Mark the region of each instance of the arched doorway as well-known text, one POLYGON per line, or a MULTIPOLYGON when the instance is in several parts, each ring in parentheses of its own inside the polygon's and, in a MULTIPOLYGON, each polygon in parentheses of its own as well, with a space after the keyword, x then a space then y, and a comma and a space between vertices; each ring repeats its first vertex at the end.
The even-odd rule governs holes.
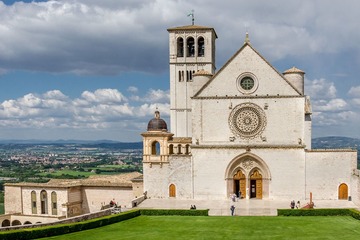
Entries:
POLYGON ((262 187, 263 189, 262 182, 262 176, 260 172, 257 169, 251 174, 250 179, 250 198, 253 198, 262 199, 262 187))
POLYGON ((169 187, 169 197, 176 197, 176 186, 173 184, 172 183, 169 187))
POLYGON ((241 170, 238 170, 236 174, 235 174, 233 178, 234 180, 234 192, 237 196, 238 197, 244 197, 246 193, 246 178, 244 174, 241 170))
POLYGON ((230 161, 225 171, 225 177, 227 189, 226 193, 226 197, 232 196, 237 189, 236 184, 239 184, 239 188, 241 192, 243 198, 265 199, 269 198, 269 193, 271 178, 271 174, 269 168, 264 160, 258 156, 250 152, 246 152, 235 157, 230 161), (245 180, 242 185, 242 181, 235 182, 239 179, 243 178, 239 172, 239 171, 244 175, 245 180), (253 193, 251 196, 251 183, 253 183, 253 193))
POLYGON ((347 200, 348 198, 348 187, 345 183, 341 183, 343 184, 340 184, 338 191, 338 199, 341 200, 347 200))

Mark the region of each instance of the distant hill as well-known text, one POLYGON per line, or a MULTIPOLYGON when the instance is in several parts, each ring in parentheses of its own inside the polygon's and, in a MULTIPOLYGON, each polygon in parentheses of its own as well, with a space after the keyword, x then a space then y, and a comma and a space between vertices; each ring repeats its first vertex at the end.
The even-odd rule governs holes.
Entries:
POLYGON ((359 149, 360 145, 360 139, 356 138, 352 138, 335 136, 331 136, 327 137, 323 137, 317 138, 312 139, 312 148, 315 149, 329 149, 346 148, 359 149))

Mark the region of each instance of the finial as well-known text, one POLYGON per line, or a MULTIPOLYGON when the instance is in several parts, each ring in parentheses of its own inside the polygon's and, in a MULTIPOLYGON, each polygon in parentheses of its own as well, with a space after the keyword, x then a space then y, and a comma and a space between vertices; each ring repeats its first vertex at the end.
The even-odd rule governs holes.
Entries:
POLYGON ((155 119, 160 119, 160 113, 157 109, 155 112, 155 119))
POLYGON ((250 44, 250 41, 248 32, 246 32, 246 35, 244 43, 246 43, 250 44))
POLYGON ((194 25, 194 10, 190 10, 192 11, 186 16, 192 16, 192 25, 194 25))

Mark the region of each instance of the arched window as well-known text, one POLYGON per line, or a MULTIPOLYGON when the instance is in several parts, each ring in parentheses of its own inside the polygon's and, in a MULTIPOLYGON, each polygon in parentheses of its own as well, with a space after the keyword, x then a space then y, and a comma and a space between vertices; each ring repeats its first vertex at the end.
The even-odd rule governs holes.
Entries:
POLYGON ((57 195, 55 191, 54 190, 51 194, 51 199, 52 211, 52 215, 57 215, 57 195))
POLYGON ((41 214, 48 214, 47 198, 47 192, 44 190, 43 189, 40 193, 41 209, 41 214))
POLYGON ((37 192, 33 191, 31 193, 31 202, 32 214, 37 214, 37 204, 36 193, 37 192))
POLYGON ((190 152, 190 146, 188 143, 185 147, 185 154, 189 154, 190 152))
POLYGON ((160 155, 160 143, 156 141, 155 140, 152 144, 152 150, 151 154, 154 155, 160 155))
POLYGON ((182 154, 182 148, 181 144, 178 144, 177 148, 178 147, 177 151, 178 149, 177 154, 182 154))
POLYGON ((195 45, 194 38, 190 37, 187 40, 187 57, 194 57, 195 55, 195 45))
POLYGON ((198 55, 199 57, 203 57, 205 54, 204 38, 203 37, 199 37, 198 40, 198 55))
POLYGON ((173 148, 174 150, 173 144, 170 144, 169 147, 169 155, 174 154, 173 148))
POLYGON ((181 37, 177 39, 177 57, 184 57, 184 42, 183 37, 182 39, 181 37))

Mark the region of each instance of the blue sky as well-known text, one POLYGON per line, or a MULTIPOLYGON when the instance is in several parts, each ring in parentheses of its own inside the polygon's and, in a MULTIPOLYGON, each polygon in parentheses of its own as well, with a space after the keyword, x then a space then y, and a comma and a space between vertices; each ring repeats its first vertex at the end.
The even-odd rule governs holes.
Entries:
POLYGON ((281 73, 294 65, 306 72, 305 93, 311 97, 313 110, 313 137, 332 136, 360 137, 359 121, 360 117, 360 83, 357 76, 360 63, 359 2, 354 0, 336 1, 330 4, 325 0, 294 0, 255 1, 235 0, 211 1, 189 0, 178 1, 170 0, 62 0, 58 1, 0 1, 0 139, 109 139, 123 141, 141 141, 140 133, 145 131, 148 120, 152 118, 156 106, 160 109, 163 118, 169 123, 168 40, 167 28, 191 24, 191 20, 187 15, 191 9, 195 10, 195 24, 214 27, 218 36, 216 48, 217 70, 243 45, 245 31, 249 31, 252 45, 281 73))

